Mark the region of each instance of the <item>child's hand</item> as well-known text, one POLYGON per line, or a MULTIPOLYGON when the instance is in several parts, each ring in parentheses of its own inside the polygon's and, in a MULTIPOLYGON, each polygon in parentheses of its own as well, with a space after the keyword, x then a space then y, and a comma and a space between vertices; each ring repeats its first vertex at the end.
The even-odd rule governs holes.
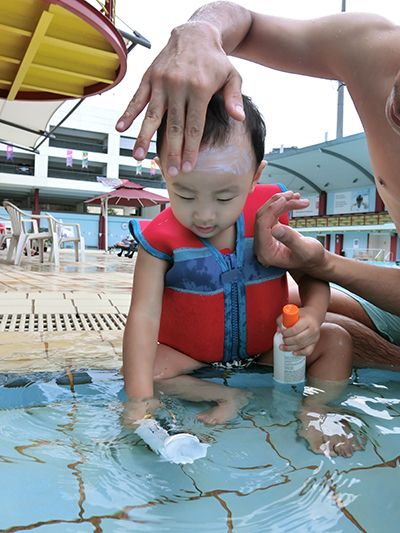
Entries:
POLYGON ((134 429, 138 426, 139 421, 146 417, 152 416, 156 409, 160 407, 161 405, 160 401, 156 398, 142 399, 137 399, 133 398, 128 400, 124 405, 124 409, 122 415, 122 422, 125 428, 134 429))
MULTIPOLYGON (((281 330, 284 342, 283 350, 292 352, 296 355, 301 355, 308 356, 312 354, 320 337, 320 327, 321 323, 314 310, 308 307, 303 307, 299 309, 299 320, 295 325, 289 328, 281 330)), ((282 316, 280 316, 277 321, 280 327, 282 323, 282 316)))

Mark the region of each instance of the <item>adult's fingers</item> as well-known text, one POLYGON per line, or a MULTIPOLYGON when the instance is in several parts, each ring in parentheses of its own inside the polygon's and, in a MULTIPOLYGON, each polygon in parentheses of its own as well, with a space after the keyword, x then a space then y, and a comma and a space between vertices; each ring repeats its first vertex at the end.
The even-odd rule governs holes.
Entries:
POLYGON ((181 166, 183 172, 189 172, 195 167, 203 133, 207 110, 207 108, 211 95, 204 94, 201 96, 197 96, 193 95, 189 100, 187 105, 184 143, 182 155, 181 166))
POLYGON ((166 109, 163 92, 153 90, 150 103, 149 104, 136 141, 133 150, 133 157, 140 161, 144 159, 149 149, 150 142, 153 136, 160 124, 166 109))
POLYGON ((138 89, 130 101, 126 109, 123 114, 118 120, 116 124, 116 129, 121 132, 126 131, 131 125, 135 119, 143 110, 149 101, 151 93, 151 89, 150 84, 144 77, 138 89))
POLYGON ((165 140, 166 148, 166 162, 165 167, 169 176, 177 176, 181 167, 181 158, 184 140, 186 107, 186 91, 180 87, 178 83, 174 83, 174 88, 170 93, 167 105, 168 110, 167 115, 166 136, 165 140))
POLYGON ((236 120, 241 121, 245 120, 245 115, 243 107, 243 102, 241 90, 242 82, 241 76, 239 74, 235 69, 232 69, 230 76, 224 87, 222 91, 226 109, 229 115, 236 120))
POLYGON ((309 199, 300 199, 300 194, 292 191, 285 191, 285 192, 274 194, 257 212, 257 219, 262 219, 264 224, 268 226, 269 221, 277 220, 282 215, 289 211, 306 208, 309 204, 309 199))
POLYGON ((200 87, 199 83, 193 81, 190 87, 177 83, 168 100, 167 131, 167 144, 166 165, 167 171, 170 176, 176 175, 181 168, 184 172, 190 172, 195 166, 203 132, 208 103, 214 93, 205 87, 200 87))
POLYGON ((301 252, 304 245, 304 238, 295 230, 289 226, 278 224, 273 227, 271 232, 273 237, 282 243, 289 248, 292 252, 297 253, 301 256, 301 252))

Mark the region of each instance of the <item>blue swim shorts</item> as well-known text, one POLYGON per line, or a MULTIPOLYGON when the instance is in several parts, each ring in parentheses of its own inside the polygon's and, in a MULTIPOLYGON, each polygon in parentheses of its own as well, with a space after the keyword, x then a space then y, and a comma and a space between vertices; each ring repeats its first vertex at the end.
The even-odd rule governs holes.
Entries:
POLYGON ((389 312, 383 310, 365 299, 338 285, 331 283, 330 286, 348 295, 358 302, 363 308, 375 326, 380 335, 391 343, 400 346, 400 317, 389 312))

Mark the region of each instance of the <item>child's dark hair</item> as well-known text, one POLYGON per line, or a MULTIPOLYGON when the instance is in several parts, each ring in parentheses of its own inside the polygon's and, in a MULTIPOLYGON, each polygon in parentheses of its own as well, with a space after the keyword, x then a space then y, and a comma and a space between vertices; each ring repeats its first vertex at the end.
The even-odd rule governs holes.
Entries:
MULTIPOLYGON (((217 147, 226 143, 227 139, 234 128, 234 122, 228 114, 225 108, 223 97, 218 93, 211 98, 208 106, 203 134, 201 142, 201 146, 217 147)), ((264 157, 264 145, 266 133, 265 123, 261 114, 256 106, 248 96, 243 95, 243 101, 245 116, 244 125, 250 136, 251 143, 253 147, 257 165, 258 166, 264 157)), ((167 118, 167 112, 166 112, 157 131, 157 153, 160 154, 166 132, 167 118)))

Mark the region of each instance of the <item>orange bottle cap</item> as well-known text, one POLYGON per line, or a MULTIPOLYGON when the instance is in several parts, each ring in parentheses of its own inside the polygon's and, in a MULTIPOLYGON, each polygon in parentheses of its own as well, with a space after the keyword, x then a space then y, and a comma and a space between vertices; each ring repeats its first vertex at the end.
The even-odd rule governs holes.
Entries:
POLYGON ((283 325, 286 329, 294 325, 299 319, 299 310, 297 305, 293 304, 288 304, 283 307, 283 325))

